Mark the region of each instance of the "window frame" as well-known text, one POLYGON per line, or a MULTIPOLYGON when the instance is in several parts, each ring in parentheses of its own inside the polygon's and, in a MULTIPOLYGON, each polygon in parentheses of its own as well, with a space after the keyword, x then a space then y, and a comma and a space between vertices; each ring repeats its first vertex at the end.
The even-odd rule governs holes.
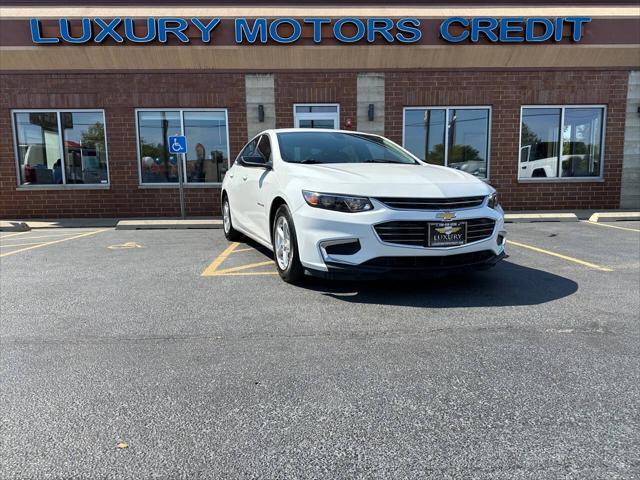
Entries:
POLYGON ((330 116, 333 121, 335 126, 334 130, 340 130, 340 103, 293 103, 293 128, 304 128, 298 126, 300 120, 315 120, 328 119, 330 116), (296 110, 297 107, 336 107, 336 113, 322 112, 316 112, 318 113, 310 112, 298 113, 296 110))
POLYGON ((62 109, 50 108, 31 108, 27 109, 10 109, 14 152, 14 156, 16 171, 16 177, 17 189, 36 190, 58 190, 71 189, 78 190, 109 189, 111 185, 108 145, 108 139, 106 115, 105 110, 100 108, 66 108, 62 109), (61 113, 70 113, 68 112, 95 113, 101 113, 103 118, 105 145, 107 183, 85 184, 66 184, 66 172, 64 154, 64 143, 61 125, 61 113), (19 154, 18 147, 18 138, 16 120, 16 114, 23 113, 56 113, 59 140, 58 140, 61 158, 63 184, 35 184, 33 185, 21 183, 21 175, 19 154))
POLYGON ((260 151, 260 145, 266 140, 269 144, 270 155, 268 156, 271 158, 265 158, 265 160, 267 164, 271 163, 272 165, 273 161, 273 149, 271 144, 271 140, 268 134, 264 133, 260 136, 260 138, 256 147, 256 148, 264 158, 264 154, 260 151))
MULTIPOLYGON (((448 166, 449 162, 448 154, 449 152, 450 124, 450 110, 478 110, 483 109, 488 111, 487 140, 487 157, 486 161, 487 165, 485 177, 475 177, 483 181, 489 182, 491 171, 491 149, 492 127, 492 105, 441 105, 439 106, 407 106, 403 107, 402 117, 402 147, 406 150, 406 112, 412 110, 445 110, 445 120, 446 126, 444 134, 445 138, 444 147, 445 163, 444 167, 453 168, 448 166)), ((425 160, 419 159, 422 163, 430 164, 425 160)))
POLYGON ((520 110, 520 118, 517 159, 517 179, 518 183, 549 183, 572 182, 604 182, 605 146, 607 117, 607 104, 537 104, 535 105, 521 105, 520 110), (565 110, 567 109, 582 108, 597 108, 602 110, 602 125, 600 137, 600 170, 598 176, 563 177, 561 168, 563 145, 564 141, 563 134, 565 115, 565 110), (541 177, 521 178, 521 170, 520 166, 521 160, 523 115, 524 109, 547 109, 554 108, 560 109, 560 116, 558 172, 559 176, 555 177, 541 177))
MULTIPOLYGON (((227 108, 215 107, 198 108, 194 107, 183 108, 175 107, 163 107, 161 108, 136 108, 134 112, 135 119, 137 164, 138 174, 138 188, 179 188, 179 182, 142 182, 142 176, 139 125, 139 112, 148 112, 173 111, 179 113, 181 126, 180 135, 184 135, 184 112, 224 112, 226 125, 226 139, 228 151, 227 168, 231 168, 231 149, 229 137, 229 117, 227 108)), ((183 187, 188 188, 205 188, 220 187, 223 181, 218 182, 187 182, 186 157, 183 153, 182 156, 183 187)))

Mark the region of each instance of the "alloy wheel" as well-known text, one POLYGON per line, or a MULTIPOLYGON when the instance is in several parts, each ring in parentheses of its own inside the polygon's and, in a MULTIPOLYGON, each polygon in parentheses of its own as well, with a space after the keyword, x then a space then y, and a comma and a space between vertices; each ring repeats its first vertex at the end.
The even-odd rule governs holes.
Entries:
POLYGON ((291 235, 289 225, 287 220, 284 216, 280 216, 276 221, 275 238, 275 245, 276 259, 281 270, 286 270, 290 264, 291 258, 291 235))
POLYGON ((229 202, 225 199, 223 207, 223 226, 225 233, 229 233, 231 225, 229 202))

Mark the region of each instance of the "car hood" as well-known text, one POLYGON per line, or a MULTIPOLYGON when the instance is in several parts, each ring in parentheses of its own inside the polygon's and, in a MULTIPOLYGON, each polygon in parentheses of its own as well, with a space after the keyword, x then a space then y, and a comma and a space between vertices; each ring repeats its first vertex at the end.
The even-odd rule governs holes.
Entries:
POLYGON ((320 192, 359 195, 373 197, 409 197, 440 198, 488 195, 491 189, 486 183, 464 172, 450 168, 430 165, 417 165, 347 163, 341 164, 300 165, 288 164, 290 179, 299 182, 301 188, 320 192))

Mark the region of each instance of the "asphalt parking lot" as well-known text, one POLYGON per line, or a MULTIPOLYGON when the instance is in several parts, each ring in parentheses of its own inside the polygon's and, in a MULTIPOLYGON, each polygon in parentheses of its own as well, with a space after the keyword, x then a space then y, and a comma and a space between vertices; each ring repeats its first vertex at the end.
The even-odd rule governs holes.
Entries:
POLYGON ((1 378, 0 401, 2 448, 0 476, 4 479, 67 478, 370 478, 631 479, 640 476, 640 222, 623 222, 600 225, 581 223, 509 224, 508 258, 492 270, 452 278, 398 283, 341 283, 313 280, 300 288, 281 282, 268 254, 251 243, 228 244, 220 230, 121 231, 112 229, 52 229, 0 234, 1 378))

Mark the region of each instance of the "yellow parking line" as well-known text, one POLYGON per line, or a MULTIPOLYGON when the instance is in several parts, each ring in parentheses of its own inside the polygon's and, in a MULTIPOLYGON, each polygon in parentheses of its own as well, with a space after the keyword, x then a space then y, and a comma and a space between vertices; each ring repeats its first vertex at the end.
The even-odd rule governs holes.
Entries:
POLYGON ((209 276, 213 274, 217 269, 233 252, 241 243, 234 242, 225 249, 201 274, 201 276, 209 276))
POLYGON ((243 249, 238 249, 234 250, 234 253, 237 253, 251 251, 255 251, 255 249, 253 248, 241 248, 243 249))
POLYGON ((25 235, 23 234, 32 233, 29 231, 24 231, 22 232, 12 233, 4 235, 0 235, 0 240, 3 239, 20 235, 25 235))
POLYGON ((44 242, 29 242, 29 243, 9 244, 0 244, 0 248, 5 248, 14 247, 31 245, 35 245, 43 243, 44 242))
POLYGON ((272 265, 275 263, 272 261, 264 261, 262 262, 258 262, 230 268, 215 271, 212 275, 222 275, 252 268, 270 265, 272 265))
POLYGON ((0 257, 3 257, 19 253, 30 250, 47 246, 67 241, 84 237, 101 233, 110 230, 108 227, 104 229, 87 232, 74 236, 52 241, 42 243, 28 247, 4 253, 0 254, 0 257))
POLYGON ((582 221, 582 223, 586 223, 597 226, 611 228, 629 231, 636 232, 640 232, 640 229, 636 229, 627 227, 621 227, 616 225, 612 225, 608 224, 589 221, 582 221))
MULTIPOLYGON (((77 235, 77 232, 65 232, 67 233, 62 233, 50 234, 31 236, 25 239, 31 240, 32 239, 38 239, 56 237, 61 237, 77 235)), ((27 233, 37 233, 32 231, 27 233)), ((20 240, 22 239, 18 239, 16 240, 20 240)))
POLYGON ((568 261, 572 262, 591 268, 602 271, 609 272, 613 271, 612 269, 588 262, 572 257, 564 255, 554 252, 537 247, 510 240, 507 240, 507 243, 541 253, 556 257, 568 261))
POLYGON ((216 272, 208 276, 244 276, 267 275, 278 275, 278 271, 268 271, 264 272, 234 272, 224 273, 216 272))

